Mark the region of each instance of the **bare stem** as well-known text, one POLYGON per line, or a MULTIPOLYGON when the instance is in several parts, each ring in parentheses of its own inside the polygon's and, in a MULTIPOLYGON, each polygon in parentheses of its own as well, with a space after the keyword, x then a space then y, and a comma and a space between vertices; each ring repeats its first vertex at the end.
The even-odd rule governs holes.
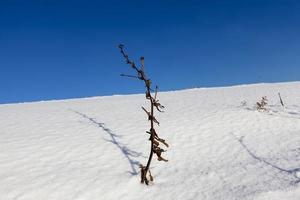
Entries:
POLYGON ((167 160, 161 157, 161 153, 165 151, 157 146, 159 146, 159 142, 163 143, 164 145, 168 147, 169 145, 163 139, 159 138, 156 132, 154 127, 154 123, 158 124, 159 126, 159 123, 154 116, 154 107, 156 107, 158 111, 163 112, 158 108, 165 108, 159 103, 158 102, 157 97, 157 93, 158 87, 156 86, 154 97, 154 99, 150 91, 154 91, 151 88, 151 80, 146 77, 144 69, 144 57, 141 57, 140 62, 141 60, 141 65, 140 69, 136 66, 134 62, 130 60, 128 56, 125 52, 124 49, 124 45, 119 45, 120 51, 123 56, 124 57, 127 64, 131 65, 132 68, 137 72, 137 76, 127 75, 121 74, 121 76, 124 76, 132 78, 136 78, 141 80, 144 82, 146 89, 146 97, 150 102, 151 109, 149 113, 145 108, 142 107, 145 112, 147 113, 148 117, 148 118, 151 123, 150 131, 146 133, 150 133, 150 137, 149 139, 151 143, 151 148, 149 156, 146 167, 142 165, 140 166, 141 170, 141 183, 145 183, 147 185, 149 184, 149 180, 147 178, 147 173, 149 172, 150 177, 150 181, 153 181, 153 178, 150 172, 150 167, 154 152, 158 157, 158 160, 161 161, 167 161, 167 160))

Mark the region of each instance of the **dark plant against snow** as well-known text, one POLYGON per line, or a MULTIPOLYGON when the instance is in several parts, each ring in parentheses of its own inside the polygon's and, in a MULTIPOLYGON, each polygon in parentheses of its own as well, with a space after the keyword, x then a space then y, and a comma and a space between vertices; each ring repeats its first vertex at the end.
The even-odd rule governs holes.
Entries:
POLYGON ((283 108, 284 106, 284 104, 282 99, 280 93, 278 93, 281 105, 282 105, 283 108))
POLYGON ((145 96, 148 101, 149 99, 150 109, 149 111, 143 107, 142 108, 145 112, 150 123, 150 130, 145 132, 150 135, 149 140, 151 143, 151 147, 149 157, 146 166, 140 164, 141 174, 141 183, 148 185, 150 181, 153 182, 153 177, 150 171, 150 167, 153 155, 156 154, 158 161, 163 161, 167 162, 168 160, 162 157, 162 153, 166 151, 160 147, 162 143, 165 147, 169 147, 165 140, 159 137, 155 129, 155 125, 160 125, 159 121, 155 118, 154 113, 155 109, 156 110, 163 113, 164 106, 160 104, 159 99, 158 101, 157 96, 158 89, 157 85, 154 91, 151 87, 151 80, 146 76, 145 72, 144 61, 144 57, 140 57, 141 66, 137 67, 135 63, 129 59, 128 55, 124 52, 124 45, 120 44, 119 46, 121 53, 125 59, 126 63, 130 65, 133 70, 138 74, 136 75, 127 75, 121 74, 121 76, 129 77, 138 79, 144 82, 146 89, 145 96), (154 94, 151 93, 154 92, 154 94))
POLYGON ((257 110, 260 111, 267 111, 266 104, 267 106, 267 102, 268 100, 266 96, 263 96, 261 100, 257 102, 256 101, 257 110))

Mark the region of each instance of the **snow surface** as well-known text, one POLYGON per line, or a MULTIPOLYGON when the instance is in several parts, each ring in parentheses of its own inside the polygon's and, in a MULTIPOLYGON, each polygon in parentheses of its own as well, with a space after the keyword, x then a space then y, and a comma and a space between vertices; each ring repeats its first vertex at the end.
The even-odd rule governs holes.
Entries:
POLYGON ((140 184, 138 163, 146 163, 150 146, 146 132, 150 127, 140 106, 149 106, 143 95, 116 96, 17 104, 0 105, 0 200, 94 200, 141 199, 172 200, 176 199, 227 200, 235 199, 280 200, 300 199, 300 127, 300 81, 291 83, 259 84, 217 88, 205 88, 159 93, 160 102, 167 107, 164 113, 158 113, 157 118, 161 124, 157 131, 161 137, 169 141, 170 147, 164 155, 169 161, 168 163, 153 161, 151 170, 154 177, 154 184, 150 186, 140 184), (255 104, 263 96, 267 96, 269 112, 260 112, 255 110, 255 104), (277 93, 280 92, 286 107, 281 107, 277 93))

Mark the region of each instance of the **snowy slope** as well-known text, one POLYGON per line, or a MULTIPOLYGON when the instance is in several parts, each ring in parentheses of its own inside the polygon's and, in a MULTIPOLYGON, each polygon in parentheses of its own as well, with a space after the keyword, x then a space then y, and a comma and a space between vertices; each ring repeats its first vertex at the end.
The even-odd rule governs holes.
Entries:
POLYGON ((300 82, 246 85, 220 88, 207 88, 159 93, 159 99, 166 107, 165 113, 156 115, 161 124, 157 131, 171 145, 165 155, 169 162, 164 163, 154 160, 151 171, 154 176, 154 184, 148 187, 140 184, 138 163, 146 163, 149 150, 148 136, 145 132, 149 127, 145 114, 140 108, 148 104, 143 95, 116 96, 30 103, 0 105, 0 200, 84 200, 151 199, 162 200, 187 199, 216 200, 247 199, 268 200, 273 199, 296 200, 300 199, 300 174, 298 170, 300 166, 300 82), (265 94, 269 100, 269 112, 259 112, 254 109, 254 104, 265 94), (277 92, 280 92, 286 107, 281 108, 277 92), (242 105, 241 101, 246 101, 247 105, 242 105))

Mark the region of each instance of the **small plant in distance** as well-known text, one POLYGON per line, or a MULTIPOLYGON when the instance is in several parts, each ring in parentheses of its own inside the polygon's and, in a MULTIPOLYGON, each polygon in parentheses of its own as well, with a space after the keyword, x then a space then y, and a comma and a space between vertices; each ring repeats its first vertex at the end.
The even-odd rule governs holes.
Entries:
POLYGON ((257 110, 260 111, 267 111, 266 104, 267 106, 267 102, 268 100, 266 96, 263 96, 261 100, 258 102, 256 102, 257 110))
POLYGON ((124 45, 120 44, 119 47, 121 53, 125 59, 126 63, 130 65, 133 70, 138 74, 136 75, 129 75, 121 74, 121 76, 129 77, 138 79, 144 82, 146 89, 146 94, 145 96, 147 100, 149 100, 150 107, 150 111, 143 107, 142 108, 147 115, 148 121, 150 121, 150 130, 145 132, 150 135, 149 140, 151 143, 151 147, 149 157, 146 166, 140 164, 141 174, 141 183, 144 183, 149 186, 149 182, 153 182, 153 177, 150 171, 150 167, 153 155, 156 154, 158 161, 163 161, 167 162, 168 160, 162 157, 162 153, 166 151, 160 147, 162 143, 165 147, 169 147, 165 140, 159 137, 155 129, 155 124, 160 125, 154 115, 154 111, 156 110, 160 112, 164 112, 163 111, 164 106, 160 104, 157 98, 158 87, 156 86, 155 91, 151 87, 151 80, 146 76, 145 72, 144 61, 144 57, 140 57, 141 66, 138 68, 134 62, 130 60, 128 56, 124 50, 124 45), (150 93, 154 91, 154 94, 150 93))
POLYGON ((278 93, 281 105, 282 105, 283 108, 284 106, 284 104, 282 99, 280 93, 278 93))

